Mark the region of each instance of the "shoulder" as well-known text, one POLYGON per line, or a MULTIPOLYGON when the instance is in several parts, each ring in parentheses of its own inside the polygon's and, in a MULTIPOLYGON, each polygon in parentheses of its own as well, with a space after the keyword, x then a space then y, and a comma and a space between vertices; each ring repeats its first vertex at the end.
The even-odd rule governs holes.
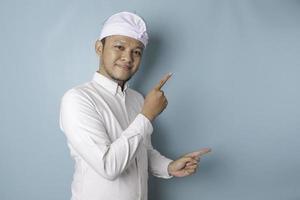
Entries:
POLYGON ((91 82, 87 82, 87 83, 82 84, 74 87, 66 91, 63 95, 61 101, 66 103, 77 102, 81 102, 92 103, 92 99, 88 93, 88 91, 92 89, 91 84, 91 82))

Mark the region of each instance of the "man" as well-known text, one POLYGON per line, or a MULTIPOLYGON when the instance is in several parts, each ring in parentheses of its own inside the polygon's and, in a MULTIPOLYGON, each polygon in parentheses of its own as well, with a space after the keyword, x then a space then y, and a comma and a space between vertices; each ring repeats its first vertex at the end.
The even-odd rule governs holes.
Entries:
POLYGON ((66 136, 71 155, 75 161, 75 171, 72 184, 72 200, 147 200, 147 190, 148 168, 154 176, 163 178, 182 177, 193 174, 196 170, 200 156, 211 151, 207 148, 187 154, 174 161, 165 157, 152 147, 150 138, 153 128, 151 122, 167 107, 167 100, 162 90, 163 86, 171 76, 171 74, 166 75, 148 94, 144 100, 142 95, 129 87, 127 82, 138 70, 144 49, 148 43, 145 21, 134 13, 122 12, 114 15, 107 19, 102 29, 101 34, 95 45, 95 49, 100 58, 99 71, 95 72, 93 80, 73 88, 66 92, 62 99, 60 117, 60 125, 66 136))

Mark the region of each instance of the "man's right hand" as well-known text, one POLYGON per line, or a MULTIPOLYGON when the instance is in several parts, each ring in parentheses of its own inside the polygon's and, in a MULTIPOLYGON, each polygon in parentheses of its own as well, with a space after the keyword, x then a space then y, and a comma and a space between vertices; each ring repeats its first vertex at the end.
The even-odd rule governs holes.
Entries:
POLYGON ((145 116, 151 121, 153 121, 166 107, 168 103, 163 91, 161 89, 163 86, 172 75, 173 74, 166 74, 164 78, 160 80, 160 81, 147 95, 145 99, 143 107, 141 113, 145 116))

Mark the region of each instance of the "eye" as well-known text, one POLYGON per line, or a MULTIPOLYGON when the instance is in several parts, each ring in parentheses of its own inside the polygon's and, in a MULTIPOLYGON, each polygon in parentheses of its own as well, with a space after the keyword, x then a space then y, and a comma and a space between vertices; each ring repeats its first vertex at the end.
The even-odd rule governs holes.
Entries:
POLYGON ((142 52, 141 54, 141 51, 137 51, 139 50, 135 51, 134 50, 134 54, 138 56, 141 56, 142 52))
POLYGON ((124 50, 125 48, 121 45, 115 45, 114 47, 119 50, 124 50))

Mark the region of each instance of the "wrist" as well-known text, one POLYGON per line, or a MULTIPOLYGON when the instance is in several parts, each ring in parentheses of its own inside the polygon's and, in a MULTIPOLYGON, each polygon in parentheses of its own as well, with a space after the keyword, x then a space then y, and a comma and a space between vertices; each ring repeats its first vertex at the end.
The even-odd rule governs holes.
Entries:
POLYGON ((169 176, 173 176, 172 170, 172 166, 170 165, 174 162, 173 161, 169 163, 168 167, 167 171, 168 169, 168 172, 169 176))
POLYGON ((154 119, 153 117, 146 113, 147 112, 142 111, 141 114, 145 116, 148 120, 152 122, 154 119))

